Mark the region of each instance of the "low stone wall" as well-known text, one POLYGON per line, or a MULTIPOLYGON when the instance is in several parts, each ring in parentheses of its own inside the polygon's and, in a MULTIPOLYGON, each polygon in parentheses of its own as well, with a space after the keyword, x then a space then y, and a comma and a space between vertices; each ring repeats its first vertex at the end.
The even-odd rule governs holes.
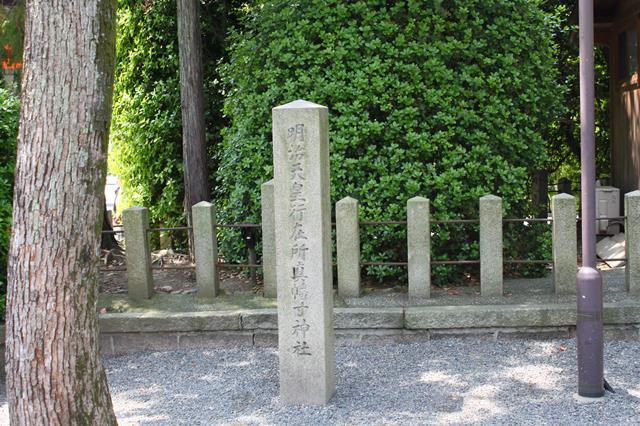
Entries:
MULTIPOLYGON (((337 345, 384 344, 425 341, 435 338, 455 336, 468 336, 493 339, 528 336, 534 338, 573 337, 576 319, 576 309, 574 304, 550 304, 546 305, 490 305, 377 308, 336 308, 334 312, 334 326, 337 345)), ((218 312, 105 314, 100 316, 100 322, 103 354, 110 355, 149 350, 162 350, 182 348, 239 346, 277 346, 277 309, 256 309, 218 312)), ((605 304, 604 318, 608 338, 640 338, 640 303, 605 304)))
MULTIPOLYGON (((413 343, 448 337, 483 339, 506 339, 527 337, 535 339, 570 338, 575 335, 576 309, 575 304, 538 304, 534 305, 473 305, 461 306, 341 308, 333 309, 336 345, 365 345, 413 343)), ((165 350, 246 346, 277 347, 277 309, 240 310, 172 313, 168 312, 112 313, 100 315, 101 349, 103 354, 108 356, 154 350, 165 350)), ((604 304, 605 339, 640 339, 640 301, 604 304)), ((4 359, 4 330, 0 328, 0 359, 4 359)), ((4 377, 4 363, 0 363, 0 377, 4 377)))

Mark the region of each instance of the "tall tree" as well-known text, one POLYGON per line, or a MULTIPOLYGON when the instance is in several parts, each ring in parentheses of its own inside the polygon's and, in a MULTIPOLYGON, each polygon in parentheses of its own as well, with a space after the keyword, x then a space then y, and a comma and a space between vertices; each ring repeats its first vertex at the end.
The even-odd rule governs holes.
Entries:
POLYGON ((189 224, 191 224, 191 207, 198 202, 210 199, 208 180, 204 110, 204 91, 202 67, 202 48, 200 24, 200 5, 199 0, 177 0, 178 34, 180 65, 180 77, 182 112, 183 155, 185 192, 185 207, 189 224))
POLYGON ((100 229, 102 221, 108 133, 110 124, 115 50, 115 0, 28 0, 27 5, 23 86, 14 199, 13 230, 10 246, 6 327, 7 387, 11 424, 22 425, 116 424, 105 373, 100 360, 96 306, 98 291, 100 229))

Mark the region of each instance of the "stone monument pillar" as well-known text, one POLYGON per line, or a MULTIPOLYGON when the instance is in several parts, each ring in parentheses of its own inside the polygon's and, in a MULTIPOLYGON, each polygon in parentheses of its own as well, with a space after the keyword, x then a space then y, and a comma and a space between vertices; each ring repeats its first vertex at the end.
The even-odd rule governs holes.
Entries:
POLYGON ((331 228, 331 210, 329 184, 328 108, 305 101, 299 100, 273 109, 273 144, 277 282, 280 389, 281 401, 286 404, 326 404, 335 392, 335 357, 333 323, 331 228))

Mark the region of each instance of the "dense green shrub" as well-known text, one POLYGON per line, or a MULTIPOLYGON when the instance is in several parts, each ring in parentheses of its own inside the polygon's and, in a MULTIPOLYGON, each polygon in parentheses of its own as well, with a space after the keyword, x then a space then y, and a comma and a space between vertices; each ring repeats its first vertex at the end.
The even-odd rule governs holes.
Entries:
MULTIPOLYGON (((301 98, 329 106, 330 119, 332 203, 347 195, 361 201, 361 220, 397 220, 406 217, 406 201, 417 194, 431 198, 433 214, 437 219, 478 218, 478 197, 492 192, 503 197, 506 216, 523 217, 529 213, 530 172, 544 166, 546 159, 543 135, 554 121, 563 89, 555 80, 553 31, 554 17, 543 11, 539 0, 494 0, 366 1, 311 0, 300 2, 273 0, 251 10, 242 29, 234 34, 229 63, 221 68, 226 91, 225 111, 231 121, 220 154, 217 199, 222 222, 259 221, 259 186, 272 176, 271 143, 271 107, 301 98)), ((396 228, 365 228, 363 228, 363 261, 400 260, 406 257, 405 233, 396 228)), ((477 228, 439 227, 432 236, 435 258, 470 259, 478 257, 477 228)), ((221 247, 229 258, 243 255, 235 235, 224 234, 221 247)), ((450 270, 442 266, 434 271, 438 278, 447 278, 450 270)), ((549 245, 535 245, 531 257, 547 256, 540 247, 549 245)), ((513 245, 506 255, 518 258, 518 245, 513 245)), ((382 277, 390 272, 384 268, 373 271, 382 277)))
POLYGON ((16 145, 19 117, 19 100, 8 91, 0 87, 0 317, 4 317, 4 296, 6 289, 7 258, 12 217, 12 199, 16 151, 16 145))
MULTIPOLYGON (((558 81, 567 88, 563 94, 562 103, 565 107, 560 112, 560 117, 546 138, 549 160, 550 183, 555 184, 562 178, 568 178, 577 187, 580 181, 580 121, 579 106, 580 102, 579 89, 579 47, 575 38, 578 28, 575 18, 578 3, 574 0, 544 0, 544 8, 558 16, 557 25, 554 35, 557 47, 556 60, 558 81)), ((611 178, 610 123, 609 101, 610 95, 609 80, 608 47, 598 45, 595 50, 595 92, 596 96, 595 109, 596 165, 597 178, 611 178)))
POLYGON ((178 53, 175 2, 171 0, 157 0, 142 8, 139 1, 121 1, 118 10, 117 63, 109 158, 110 171, 119 177, 125 188, 125 205, 141 205, 149 207, 152 222, 178 223, 182 215, 182 199, 183 195, 178 53))
MULTIPOLYGON (((184 194, 182 170, 182 145, 176 5, 175 0, 157 0, 142 2, 138 0, 119 0, 117 46, 117 63, 109 161, 110 171, 119 177, 124 187, 124 206, 135 204, 149 207, 152 222, 172 225, 184 223, 183 198, 184 194)), ((223 56, 226 24, 234 22, 236 1, 221 2, 209 0, 202 3, 201 22, 203 46, 207 135, 210 152, 220 139, 220 130, 226 123, 221 114, 223 98, 219 88, 216 67, 217 61, 223 56)), ((215 159, 212 151, 210 169, 215 171, 215 159)))

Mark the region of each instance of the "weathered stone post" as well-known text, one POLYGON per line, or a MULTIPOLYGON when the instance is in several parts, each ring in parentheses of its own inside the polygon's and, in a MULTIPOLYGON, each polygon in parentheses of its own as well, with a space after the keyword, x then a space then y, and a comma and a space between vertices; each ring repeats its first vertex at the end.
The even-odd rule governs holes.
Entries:
POLYGON ((335 392, 335 357, 333 323, 331 232, 331 212, 329 182, 328 108, 305 101, 299 100, 273 109, 273 144, 278 312, 280 395, 284 404, 326 404, 335 392))
POLYGON ((552 197, 552 214, 553 268, 554 286, 556 294, 576 294, 577 257, 577 233, 576 210, 576 198, 568 194, 559 194, 552 197))
POLYGON ((262 238, 262 249, 263 253, 262 257, 264 292, 264 297, 275 298, 277 294, 276 251, 275 234, 275 216, 274 181, 270 180, 261 185, 261 204, 262 238))
POLYGON ((336 203, 336 229, 338 288, 339 295, 342 297, 360 297, 360 241, 359 232, 358 201, 350 197, 346 197, 336 203))
POLYGON ((502 218, 502 202, 501 198, 493 195, 487 195, 480 198, 479 206, 480 214, 480 244, 481 296, 503 296, 503 241, 502 218))
POLYGON ((640 190, 636 190, 625 195, 625 222, 626 254, 626 282, 629 293, 635 295, 640 295, 640 190))
POLYGON ((149 227, 148 208, 135 206, 123 211, 123 222, 125 234, 125 250, 127 266, 128 296, 133 299, 149 299, 153 294, 153 284, 151 266, 151 256, 147 231, 149 227))
POLYGON ((202 201, 192 207, 192 216, 194 245, 196 268, 196 279, 198 291, 198 296, 205 297, 216 297, 219 292, 219 278, 217 265, 218 253, 216 227, 216 218, 215 207, 210 202, 202 201))
POLYGON ((408 255, 408 293, 410 298, 430 298, 431 271, 430 246, 430 201, 422 197, 415 197, 407 201, 407 233, 408 255))

